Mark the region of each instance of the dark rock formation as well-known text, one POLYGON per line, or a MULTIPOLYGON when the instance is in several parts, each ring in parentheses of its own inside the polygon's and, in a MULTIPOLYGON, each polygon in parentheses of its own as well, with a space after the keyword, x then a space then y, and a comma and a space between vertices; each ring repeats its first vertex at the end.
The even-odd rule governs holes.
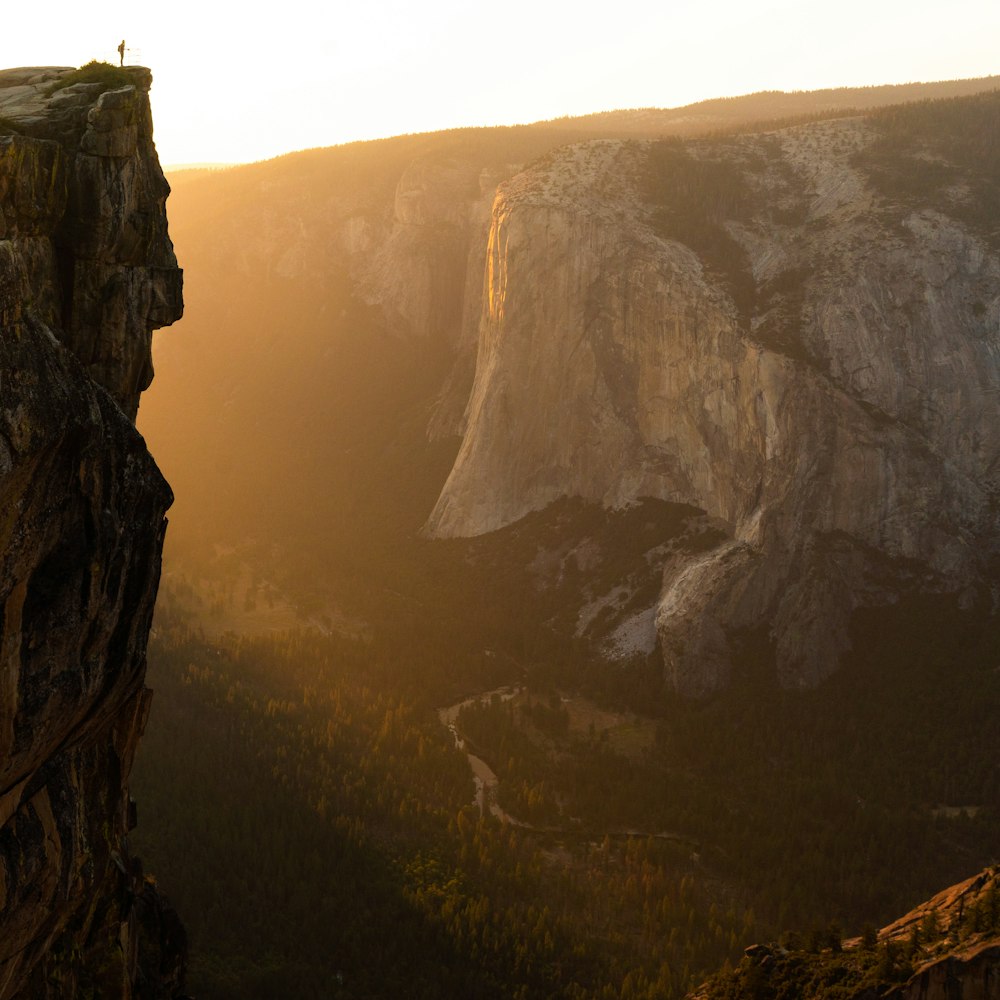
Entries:
POLYGON ((44 998, 92 992, 103 997, 176 996, 182 975, 183 931, 128 853, 126 836, 135 819, 126 783, 151 697, 144 686, 145 650, 158 581, 166 510, 173 497, 133 425, 140 393, 152 379, 149 350, 152 329, 171 323, 181 315, 181 277, 166 230, 165 200, 169 191, 153 149, 147 69, 129 69, 115 84, 66 83, 71 70, 33 69, 0 72, 0 997, 44 998), (141 937, 173 941, 147 969, 138 951, 141 937))

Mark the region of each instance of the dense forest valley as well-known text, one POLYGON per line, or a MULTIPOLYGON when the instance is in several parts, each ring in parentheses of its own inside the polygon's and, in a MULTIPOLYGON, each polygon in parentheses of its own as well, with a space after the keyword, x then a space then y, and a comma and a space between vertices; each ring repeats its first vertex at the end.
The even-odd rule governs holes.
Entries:
MULTIPOLYGON (((411 612, 377 635, 351 638, 304 627, 253 637, 211 630, 235 592, 206 607, 182 580, 165 583, 149 655, 157 711, 143 745, 134 781, 142 816, 133 844, 182 912, 192 940, 192 986, 199 996, 442 996, 679 997, 750 944, 792 931, 818 942, 880 924, 941 886, 993 860, 1000 826, 998 633, 977 628, 952 609, 920 604, 858 618, 858 653, 841 673, 812 693, 781 692, 760 673, 711 703, 692 705, 673 700, 656 685, 654 665, 638 661, 609 668, 557 634, 529 624, 516 583, 470 587, 489 607, 461 609, 466 630, 411 612), (437 712, 473 691, 507 690, 461 707, 455 723, 467 746, 495 771, 501 819, 481 810, 469 764, 437 712), (940 636, 965 634, 960 649, 940 636)), ((761 654, 759 637, 748 636, 748 658, 761 654)))
MULTIPOLYGON (((894 604, 855 611, 842 668, 811 690, 783 690, 773 673, 774 638, 764 626, 738 635, 739 667, 729 688, 697 702, 679 698, 666 684, 659 649, 609 657, 603 639, 625 615, 652 606, 660 591, 662 554, 696 555, 719 542, 719 524, 695 507, 648 498, 616 510, 566 497, 481 538, 428 539, 421 531, 460 446, 455 432, 427 436, 447 383, 461 380, 460 348, 445 338, 402 338, 352 284, 329 234, 311 235, 274 262, 273 242, 298 226, 290 205, 321 226, 331 189, 358 185, 356 199, 389 197, 400 168, 439 141, 447 157, 482 155, 501 176, 506 160, 531 160, 567 140, 564 129, 444 133, 306 154, 217 175, 179 176, 169 207, 178 255, 187 267, 189 326, 164 340, 138 422, 177 493, 148 659, 154 707, 131 782, 141 818, 130 844, 179 910, 191 938, 190 992, 199 997, 681 998, 721 966, 726 977, 751 942, 793 940, 815 950, 885 923, 939 889, 996 862, 1000 833, 1000 625, 978 603, 909 590, 894 604)), ((876 115, 883 137, 862 165, 874 182, 923 200, 959 185, 995 198, 998 103, 995 96, 876 115), (921 140, 928 127, 955 152, 962 178, 921 140)), ((654 148, 649 183, 660 226, 687 241, 741 302, 761 294, 715 213, 745 209, 727 171, 671 141, 654 148), (686 205, 673 204, 664 171, 688 184, 686 205)), ((997 239, 991 218, 977 218, 987 244, 997 239)), ((792 358, 801 345, 779 337, 775 349, 792 358)), ((797 306, 796 288, 767 291, 797 306)), ((453 260, 439 282, 458 280, 453 260)))

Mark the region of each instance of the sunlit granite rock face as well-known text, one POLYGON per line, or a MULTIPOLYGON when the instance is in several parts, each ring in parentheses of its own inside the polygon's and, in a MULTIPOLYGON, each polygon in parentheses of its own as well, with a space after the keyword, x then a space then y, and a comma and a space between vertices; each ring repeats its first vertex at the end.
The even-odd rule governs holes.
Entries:
POLYGON ((988 598, 989 561, 997 550, 996 505, 1000 460, 1000 260, 981 234, 919 201, 885 207, 855 159, 873 140, 872 126, 860 118, 732 139, 727 149, 692 154, 724 158, 751 196, 752 209, 718 223, 743 256, 756 295, 748 307, 692 248, 665 233, 648 201, 649 145, 608 140, 571 146, 501 186, 493 208, 475 377, 461 450, 427 527, 436 536, 469 536, 494 530, 563 496, 578 496, 616 507, 646 496, 696 505, 715 518, 729 539, 701 555, 666 558, 655 621, 668 679, 682 693, 701 696, 729 682, 736 636, 763 627, 773 640, 780 681, 790 687, 814 684, 834 670, 848 643, 848 622, 856 606, 893 602, 903 587, 957 596, 965 605, 988 598))
POLYGON ((865 945, 862 938, 847 939, 834 948, 804 950, 761 944, 749 946, 737 969, 709 981, 688 996, 687 1000, 748 1000, 762 996, 808 996, 821 1000, 987 1000, 1000 996, 1000 932, 998 928, 998 901, 1000 897, 1000 870, 995 866, 944 890, 876 933, 865 945))
POLYGON ((180 990, 183 930, 129 855, 126 836, 135 821, 126 783, 150 703, 144 684, 145 650, 158 581, 166 511, 172 496, 133 425, 140 393, 152 376, 148 352, 152 330, 181 316, 181 277, 167 232, 164 204, 168 191, 152 145, 148 70, 130 69, 127 85, 107 91, 92 83, 52 90, 69 70, 37 68, 0 72, 0 997, 168 997, 180 990), (152 969, 139 949, 142 938, 155 942, 152 969))

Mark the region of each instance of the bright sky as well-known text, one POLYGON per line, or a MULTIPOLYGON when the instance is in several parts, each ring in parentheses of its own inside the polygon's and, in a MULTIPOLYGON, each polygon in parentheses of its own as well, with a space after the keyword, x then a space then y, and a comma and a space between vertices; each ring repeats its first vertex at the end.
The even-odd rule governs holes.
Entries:
POLYGON ((504 0, 483 4, 462 0, 281 0, 243 5, 219 0, 105 0, 93 5, 70 0, 18 3, 5 8, 0 43, 0 67, 82 64, 94 58, 117 62, 116 47, 124 35, 129 61, 152 67, 155 140, 163 164, 253 161, 294 150, 355 140, 468 125, 509 124, 618 108, 677 106, 708 98, 772 89, 789 90, 976 77, 1000 73, 1000 2, 992 0, 841 0, 822 7, 809 0, 504 0))

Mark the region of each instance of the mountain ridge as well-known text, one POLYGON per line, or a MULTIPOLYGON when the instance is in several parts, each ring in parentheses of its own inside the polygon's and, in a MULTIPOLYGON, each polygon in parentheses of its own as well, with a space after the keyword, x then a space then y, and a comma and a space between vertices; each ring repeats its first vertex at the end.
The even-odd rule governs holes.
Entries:
POLYGON ((678 134, 691 135, 732 124, 745 128, 749 118, 751 128, 778 119, 789 119, 801 115, 861 113, 881 106, 978 94, 1000 87, 1000 75, 960 80, 829 88, 795 91, 769 90, 728 97, 711 98, 674 108, 644 108, 615 110, 548 120, 534 124, 598 127, 606 123, 613 129, 625 128, 631 120, 638 133, 657 133, 670 126, 682 130, 678 134))

